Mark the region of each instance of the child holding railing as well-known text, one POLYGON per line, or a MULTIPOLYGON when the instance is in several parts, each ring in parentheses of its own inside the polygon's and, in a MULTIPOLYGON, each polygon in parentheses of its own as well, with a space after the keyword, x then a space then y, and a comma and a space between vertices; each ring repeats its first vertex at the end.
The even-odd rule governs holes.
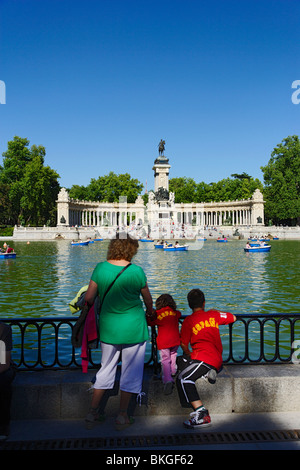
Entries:
POLYGON ((154 319, 148 319, 148 326, 158 326, 157 345, 160 355, 162 371, 162 378, 164 385, 164 393, 167 395, 173 392, 174 381, 173 377, 176 373, 177 368, 176 363, 177 351, 180 344, 179 323, 179 319, 181 316, 181 312, 177 310, 176 302, 170 294, 163 294, 155 301, 156 313, 154 319))

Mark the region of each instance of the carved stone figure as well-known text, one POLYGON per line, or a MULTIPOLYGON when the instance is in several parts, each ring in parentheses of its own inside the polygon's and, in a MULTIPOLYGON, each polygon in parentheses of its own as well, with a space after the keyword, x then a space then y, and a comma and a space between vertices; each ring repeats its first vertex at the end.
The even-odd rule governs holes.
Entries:
POLYGON ((155 196, 153 191, 150 191, 148 194, 148 202, 150 203, 154 203, 155 201, 155 196))
POLYGON ((169 199, 169 194, 168 190, 160 186, 155 194, 155 196, 157 201, 168 201, 169 199))
POLYGON ((175 194, 174 192, 170 192, 169 195, 169 200, 170 204, 176 203, 175 202, 175 194))

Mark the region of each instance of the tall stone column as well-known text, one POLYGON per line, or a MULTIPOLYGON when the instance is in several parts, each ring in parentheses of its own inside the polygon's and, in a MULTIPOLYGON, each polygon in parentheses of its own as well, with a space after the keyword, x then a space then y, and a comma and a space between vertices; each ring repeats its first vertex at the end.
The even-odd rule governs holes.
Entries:
POLYGON ((57 206, 57 226, 69 226, 70 222, 69 212, 69 208, 70 200, 68 192, 65 188, 61 188, 60 193, 59 191, 57 202, 56 200, 57 206))
POLYGON ((264 223, 264 203, 263 196, 260 190, 256 189, 252 197, 252 224, 255 225, 263 225, 264 223))

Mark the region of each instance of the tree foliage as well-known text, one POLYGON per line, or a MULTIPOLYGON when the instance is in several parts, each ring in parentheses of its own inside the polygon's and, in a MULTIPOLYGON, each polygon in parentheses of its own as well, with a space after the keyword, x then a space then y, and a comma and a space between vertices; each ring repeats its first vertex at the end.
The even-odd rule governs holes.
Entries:
POLYGON ((193 178, 187 178, 183 177, 170 179, 169 184, 169 190, 175 193, 175 203, 187 203, 194 202, 198 203, 205 202, 215 202, 247 199, 252 197, 252 195, 257 188, 261 190, 263 189, 262 183, 258 179, 254 179, 250 176, 244 173, 241 175, 234 174, 232 178, 223 179, 218 182, 207 183, 203 182, 196 183, 193 178))
POLYGON ((30 149, 28 139, 15 136, 13 140, 8 142, 8 147, 7 151, 3 153, 3 166, 0 166, 0 199, 5 191, 6 196, 5 203, 5 211, 0 212, 0 217, 1 223, 18 224, 22 223, 34 225, 56 224, 56 201, 59 190, 58 174, 48 166, 43 165, 46 153, 44 146, 33 145, 30 149))
MULTIPOLYGON (((265 201, 265 217, 275 223, 295 224, 300 222, 300 144, 298 136, 289 136, 280 143, 273 151, 268 164, 261 168, 264 175, 264 185, 258 180, 245 173, 233 173, 230 178, 226 178, 216 182, 206 183, 202 181, 197 183, 193 178, 183 177, 172 178, 169 182, 169 190, 175 193, 175 203, 199 203, 241 200, 251 198, 257 188, 263 192, 265 201)), ((8 142, 7 151, 3 153, 3 164, 0 168, 0 224, 30 223, 32 225, 56 224, 56 200, 60 188, 58 181, 59 175, 48 166, 44 165, 46 152, 44 147, 33 145, 29 147, 30 140, 16 136, 13 140, 8 142)), ((73 185, 69 191, 70 197, 74 199, 104 202, 118 202, 120 196, 127 196, 127 203, 134 203, 136 199, 143 189, 143 185, 127 173, 118 175, 111 171, 108 175, 92 178, 88 186, 73 185)))
POLYGON ((87 187, 75 185, 70 189, 69 193, 70 197, 74 199, 95 201, 104 202, 119 202, 119 197, 126 196, 128 203, 134 203, 136 199, 144 187, 137 179, 133 179, 128 173, 117 175, 114 172, 110 172, 107 176, 100 176, 96 179, 92 178, 89 185, 87 187))
POLYGON ((295 225, 300 223, 300 146, 299 137, 294 135, 286 138, 273 150, 271 157, 267 165, 261 168, 263 172, 265 186, 264 190, 265 204, 265 217, 274 223, 279 224, 295 225))

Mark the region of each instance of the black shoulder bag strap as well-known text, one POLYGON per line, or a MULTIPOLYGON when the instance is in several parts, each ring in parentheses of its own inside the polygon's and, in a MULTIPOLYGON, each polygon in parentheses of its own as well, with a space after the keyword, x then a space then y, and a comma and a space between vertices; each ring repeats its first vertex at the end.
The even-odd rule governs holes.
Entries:
POLYGON ((108 287, 105 293, 104 294, 104 295, 100 304, 99 310, 100 312, 101 307, 103 304, 105 298, 107 294, 117 279, 131 264, 130 262, 129 264, 124 267, 118 274, 116 277, 108 287))

